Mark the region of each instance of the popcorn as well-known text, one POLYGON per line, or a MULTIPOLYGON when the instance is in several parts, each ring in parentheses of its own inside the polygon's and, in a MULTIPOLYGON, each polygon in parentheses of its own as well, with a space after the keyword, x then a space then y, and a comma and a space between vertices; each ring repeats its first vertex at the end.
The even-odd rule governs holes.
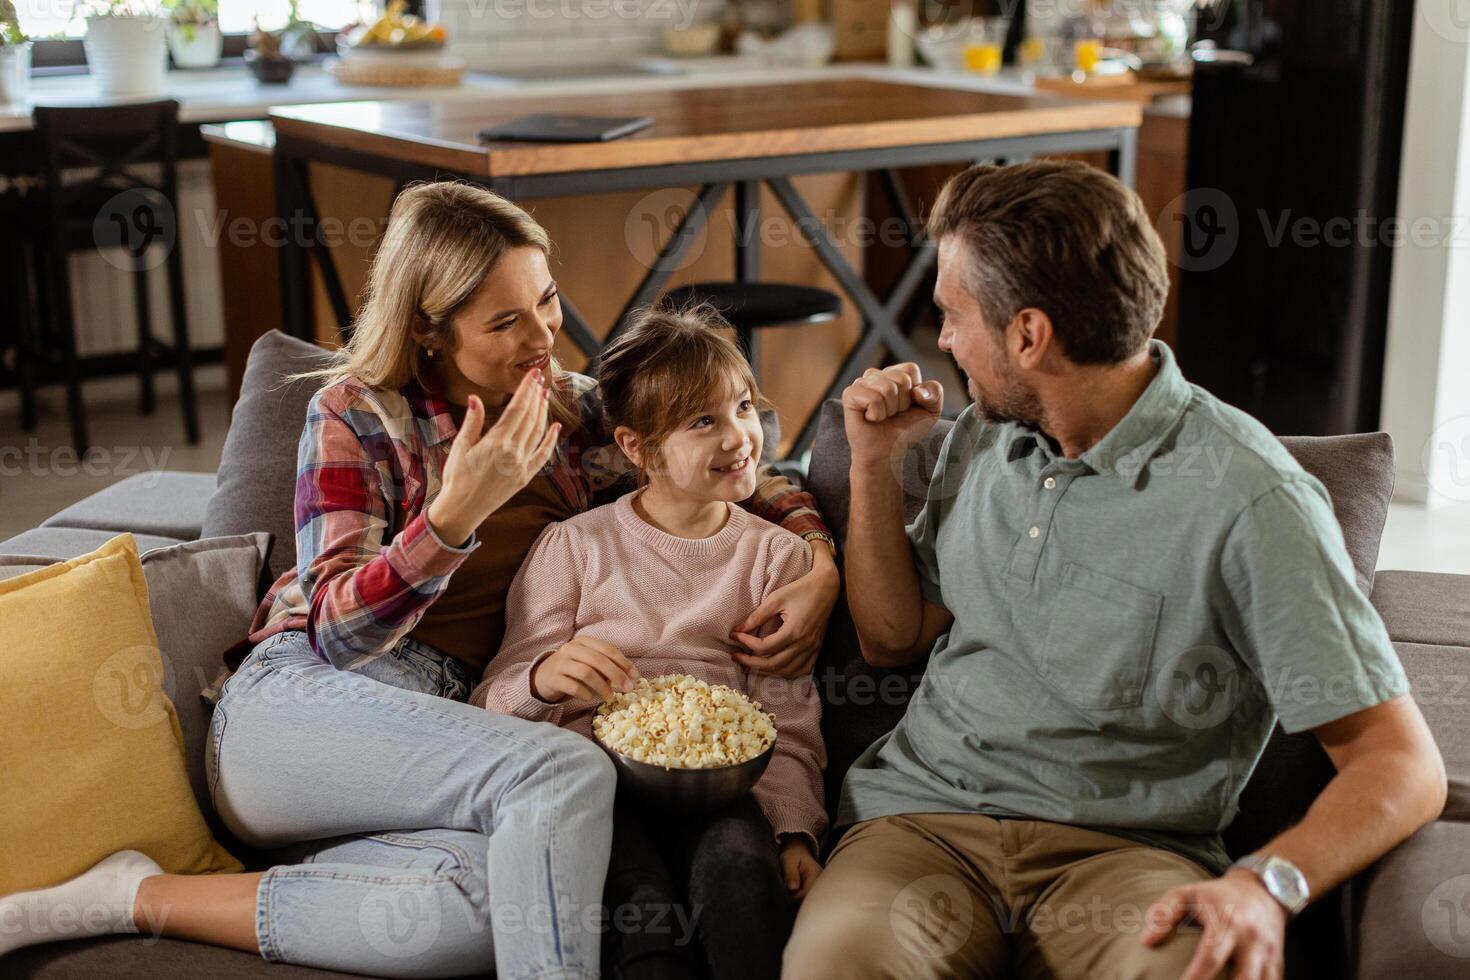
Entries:
POLYGON ((592 721, 595 736, 609 748, 632 759, 665 768, 697 769, 734 765, 757 757, 769 749, 776 739, 775 716, 764 712, 760 703, 727 686, 708 684, 691 676, 672 674, 640 679, 630 692, 616 694, 599 707, 592 721))

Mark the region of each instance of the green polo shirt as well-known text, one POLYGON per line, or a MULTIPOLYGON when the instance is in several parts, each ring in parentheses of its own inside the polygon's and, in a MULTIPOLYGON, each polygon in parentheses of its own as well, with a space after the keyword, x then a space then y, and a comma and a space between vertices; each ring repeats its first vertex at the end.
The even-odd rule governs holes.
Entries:
POLYGON ((984 423, 968 407, 946 440, 922 511, 908 531, 924 597, 953 613, 954 625, 936 644, 922 682, 899 725, 872 745, 847 773, 838 816, 840 825, 897 813, 972 812, 1085 826, 1175 850, 1218 872, 1229 864, 1219 834, 1235 817, 1242 792, 1278 718, 1288 733, 1310 729, 1406 693, 1410 688, 1381 620, 1359 588, 1326 492, 1261 424, 1184 380, 1167 345, 1153 341, 1157 375, 1127 414, 1100 442, 1076 459, 1064 459, 1033 427, 984 423))

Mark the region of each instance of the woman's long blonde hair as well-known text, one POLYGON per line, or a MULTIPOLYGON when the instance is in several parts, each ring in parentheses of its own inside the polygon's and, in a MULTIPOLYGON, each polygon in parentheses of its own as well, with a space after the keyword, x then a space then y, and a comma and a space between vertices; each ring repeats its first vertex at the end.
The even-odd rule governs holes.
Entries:
MULTIPOLYGON (((351 377, 377 389, 398 389, 415 380, 421 384, 433 381, 425 341, 441 352, 451 350, 453 336, 450 318, 476 291, 499 259, 510 249, 535 246, 550 258, 553 244, 544 228, 519 206, 487 189, 460 180, 414 184, 402 190, 392 205, 385 233, 373 258, 362 303, 355 317, 351 336, 337 353, 336 364, 303 376, 323 378, 327 385, 351 377)), ((549 372, 552 381, 552 413, 566 424, 576 421, 554 382, 561 369, 553 354, 549 372)))

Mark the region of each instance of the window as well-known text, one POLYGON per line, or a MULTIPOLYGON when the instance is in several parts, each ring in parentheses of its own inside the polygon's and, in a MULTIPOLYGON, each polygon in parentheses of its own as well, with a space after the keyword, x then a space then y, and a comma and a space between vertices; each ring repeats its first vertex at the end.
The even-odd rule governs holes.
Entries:
MULTIPOLYGON (((85 33, 85 21, 71 0, 15 0, 21 27, 31 38, 40 39, 58 35, 78 39, 85 33)), ((278 29, 287 23, 291 0, 218 0, 220 28, 226 34, 249 33, 257 17, 266 29, 278 29)), ((334 30, 354 21, 376 19, 377 3, 366 0, 298 0, 299 16, 326 30, 334 30)), ((135 10, 157 10, 161 5, 154 0, 131 0, 135 10)))

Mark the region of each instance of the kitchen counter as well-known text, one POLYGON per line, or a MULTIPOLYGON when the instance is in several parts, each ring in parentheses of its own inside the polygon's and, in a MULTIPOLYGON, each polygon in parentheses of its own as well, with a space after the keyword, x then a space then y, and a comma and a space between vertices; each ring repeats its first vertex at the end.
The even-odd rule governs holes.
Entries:
POLYGON ((216 193, 275 177, 273 213, 261 219, 297 229, 266 255, 241 256, 225 268, 260 262, 260 274, 236 277, 240 293, 263 299, 262 280, 280 283, 279 306, 242 316, 238 347, 272 322, 298 337, 335 341, 352 322, 372 242, 347 243, 321 229, 363 222, 376 229, 399 187, 452 175, 476 182, 528 207, 558 243, 564 319, 557 349, 570 365, 595 355, 618 328, 672 287, 701 281, 769 281, 817 284, 843 299, 839 320, 774 332, 761 352, 763 387, 781 412, 791 452, 807 449, 815 431, 815 409, 881 356, 917 360, 907 321, 911 301, 932 274, 936 250, 914 234, 920 223, 907 194, 897 170, 1064 153, 1095 153, 1127 183, 1134 177, 1139 104, 987 91, 983 80, 877 67, 842 67, 622 80, 590 84, 522 85, 448 103, 424 98, 271 107, 274 146, 266 147, 264 131, 211 126, 206 134, 216 167, 216 193), (653 126, 609 143, 483 142, 475 135, 484 127, 522 115, 540 114, 650 116, 653 126), (866 175, 876 172, 898 210, 884 218, 908 245, 895 282, 871 286, 864 277, 864 256, 881 230, 867 215, 866 175))
MULTIPOLYGON (((651 58, 621 66, 608 66, 608 74, 597 77, 582 76, 565 80, 468 73, 461 85, 445 87, 374 87, 342 85, 319 66, 302 66, 287 85, 260 85, 244 67, 197 71, 168 71, 163 96, 180 100, 180 121, 191 124, 265 118, 271 106, 304 105, 350 101, 430 102, 440 104, 506 98, 675 90, 691 88, 764 85, 847 78, 886 80, 931 87, 1016 95, 1032 94, 1036 90, 1018 73, 1004 72, 994 76, 938 71, 925 67, 901 69, 873 63, 847 63, 808 68, 767 66, 738 58, 687 59, 651 58)), ((99 105, 93 78, 84 74, 33 78, 28 103, 0 102, 0 133, 31 130, 33 105, 99 105)))

